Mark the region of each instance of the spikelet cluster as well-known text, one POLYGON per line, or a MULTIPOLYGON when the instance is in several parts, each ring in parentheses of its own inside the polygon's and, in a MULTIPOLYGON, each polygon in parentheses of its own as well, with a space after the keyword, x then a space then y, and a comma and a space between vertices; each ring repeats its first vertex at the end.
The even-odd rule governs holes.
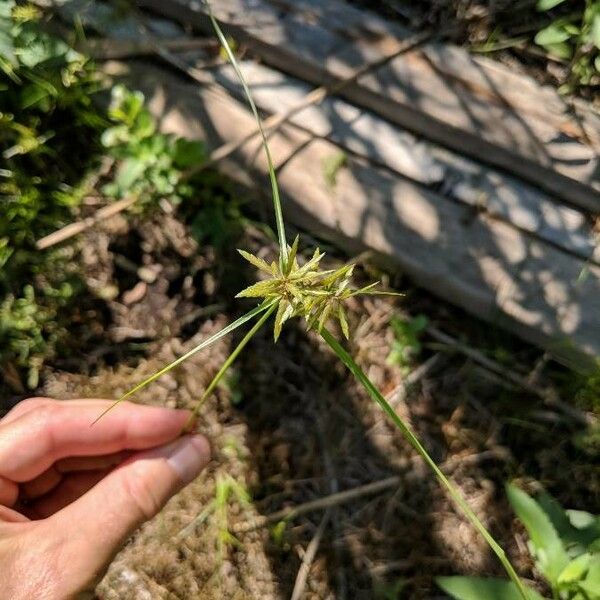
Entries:
POLYGON ((378 282, 359 289, 352 289, 351 282, 354 264, 346 265, 334 270, 322 270, 319 265, 324 255, 317 247, 310 259, 301 267, 297 259, 299 238, 297 236, 292 246, 288 248, 288 255, 286 263, 274 261, 270 264, 249 252, 238 250, 243 257, 268 277, 241 291, 236 297, 260 298, 278 303, 274 327, 274 338, 277 340, 286 321, 297 316, 305 318, 308 328, 314 328, 320 331, 331 318, 337 320, 345 337, 349 338, 349 329, 343 302, 353 296, 372 292, 378 282))

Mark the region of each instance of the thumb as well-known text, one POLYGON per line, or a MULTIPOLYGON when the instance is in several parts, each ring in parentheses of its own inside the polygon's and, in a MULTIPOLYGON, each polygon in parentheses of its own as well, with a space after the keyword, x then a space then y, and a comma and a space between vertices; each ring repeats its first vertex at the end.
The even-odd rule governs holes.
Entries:
POLYGON ((210 451, 208 441, 202 436, 189 434, 166 445, 135 454, 76 501, 46 520, 46 525, 51 528, 50 534, 58 544, 61 560, 70 573, 88 581, 69 583, 82 590, 103 573, 106 566, 128 537, 139 525, 155 516, 172 496, 196 477, 209 461, 210 451))

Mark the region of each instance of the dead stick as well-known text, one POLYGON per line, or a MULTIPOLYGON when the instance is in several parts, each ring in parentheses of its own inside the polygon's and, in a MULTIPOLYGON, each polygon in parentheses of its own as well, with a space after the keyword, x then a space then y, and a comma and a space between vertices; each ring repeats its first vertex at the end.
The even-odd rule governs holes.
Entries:
MULTIPOLYGON (((321 510, 349 502, 364 496, 376 494, 398 486, 410 479, 410 475, 406 476, 397 475, 391 477, 330 495, 292 507, 287 507, 281 510, 243 522, 237 524, 232 527, 232 532, 236 534, 244 533, 258 529, 280 521, 286 521, 317 510, 321 510)), ((498 448, 464 457, 454 457, 442 464, 442 469, 448 472, 460 465, 476 464, 489 459, 506 459, 508 455, 506 450, 498 448)), ((417 463, 421 461, 420 457, 416 456, 411 459, 411 463, 417 463)))
POLYGON ((113 216, 133 205, 137 201, 137 196, 130 196, 106 206, 96 211, 94 215, 83 220, 76 222, 70 224, 42 238, 35 243, 38 250, 44 250, 83 232, 100 222, 113 216))
POLYGON ((427 333, 436 340, 452 348, 470 358, 486 369, 505 378, 512 383, 539 397, 549 406, 553 406, 583 425, 593 425, 596 421, 594 416, 583 413, 558 398, 556 394, 551 391, 541 388, 527 380, 526 378, 504 367, 479 351, 464 344, 446 333, 439 330, 432 326, 427 327, 427 333))
POLYGON ((331 507, 325 513, 314 536, 311 540, 303 556, 301 565, 298 572, 291 597, 291 600, 300 600, 304 593, 311 567, 319 547, 331 514, 331 507))
POLYGON ((136 40, 113 38, 105 38, 98 40, 88 40, 77 49, 97 60, 104 60, 123 59, 135 56, 140 56, 154 54, 158 45, 168 50, 176 52, 184 52, 214 46, 215 40, 203 38, 186 38, 164 39, 150 37, 140 40, 136 40))

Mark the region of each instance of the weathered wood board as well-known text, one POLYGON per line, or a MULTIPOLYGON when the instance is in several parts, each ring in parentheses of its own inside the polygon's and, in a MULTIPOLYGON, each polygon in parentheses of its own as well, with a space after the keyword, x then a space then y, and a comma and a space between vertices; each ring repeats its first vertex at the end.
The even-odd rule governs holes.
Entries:
MULTIPOLYGON (((524 75, 517 75, 484 59, 471 57, 461 49, 430 43, 424 48, 398 56, 389 63, 343 89, 339 94, 356 105, 371 109, 391 122, 445 147, 508 172, 567 202, 594 212, 600 212, 600 162, 598 153, 600 120, 593 110, 569 107, 553 90, 541 88, 524 75)), ((319 2, 315 0, 222 0, 213 7, 228 30, 242 42, 249 42, 253 52, 266 63, 312 84, 330 83, 347 77, 356 67, 382 56, 391 39, 406 37, 407 32, 396 25, 353 8, 338 0, 319 2)), ((210 28, 200 3, 189 0, 140 0, 143 5, 206 31, 210 28)))
MULTIPOLYGON (((333 190, 325 181, 322 163, 340 150, 337 145, 293 124, 287 124, 271 137, 272 150, 277 162, 286 215, 297 224, 331 240, 352 252, 368 248, 396 264, 422 286, 481 317, 506 327, 521 336, 550 350, 558 357, 577 367, 589 366, 592 356, 600 356, 600 267, 585 261, 528 232, 447 197, 389 169, 375 165, 357 153, 349 156, 347 166, 339 172, 333 190)), ((251 132, 256 125, 245 106, 218 89, 185 82, 170 72, 147 63, 129 63, 129 84, 144 91, 163 128, 179 134, 204 139, 213 148, 251 132)), ((260 148, 252 140, 222 164, 223 171, 240 183, 261 193, 268 189, 265 166, 260 148)))
MULTIPOLYGON (((387 168, 402 176, 436 191, 448 198, 471 206, 476 210, 507 222, 584 259, 599 264, 600 252, 597 248, 597 236, 590 222, 583 213, 559 202, 536 188, 499 171, 494 170, 400 129, 370 111, 362 110, 339 98, 328 97, 317 106, 311 106, 292 116, 290 121, 312 134, 332 141, 343 150, 363 157, 373 164, 387 168)), ((247 59, 240 64, 258 107, 269 113, 283 112, 299 104, 311 89, 308 84, 247 59)), ((239 99, 243 99, 243 92, 231 65, 212 69, 214 79, 239 99)))

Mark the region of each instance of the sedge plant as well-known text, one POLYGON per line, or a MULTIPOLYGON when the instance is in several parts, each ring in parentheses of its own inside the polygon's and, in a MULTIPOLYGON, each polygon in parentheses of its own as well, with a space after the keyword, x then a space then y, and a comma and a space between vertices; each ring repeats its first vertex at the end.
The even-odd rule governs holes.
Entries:
POLYGON ((532 600, 532 596, 522 583, 504 552, 473 511, 456 486, 448 480, 410 428, 396 412, 348 352, 336 338, 329 327, 330 321, 337 321, 345 338, 349 339, 350 333, 344 305, 350 297, 368 294, 391 294, 377 289, 378 282, 358 289, 352 285, 353 263, 334 270, 322 269, 321 264, 324 254, 317 248, 310 259, 302 264, 298 257, 299 237, 288 246, 276 174, 268 143, 256 105, 229 43, 207 4, 208 16, 225 53, 234 68, 258 127, 267 161, 279 247, 278 260, 271 263, 241 249, 240 255, 262 273, 263 279, 240 292, 237 297, 261 300, 257 306, 215 334, 138 384, 118 399, 108 410, 154 381, 193 355, 245 324, 254 321, 253 325, 222 365, 195 406, 187 428, 191 428, 202 406, 254 335, 273 317, 274 340, 277 341, 285 323, 294 318, 304 319, 308 329, 318 333, 426 463, 453 500, 498 557, 522 600, 532 600))

